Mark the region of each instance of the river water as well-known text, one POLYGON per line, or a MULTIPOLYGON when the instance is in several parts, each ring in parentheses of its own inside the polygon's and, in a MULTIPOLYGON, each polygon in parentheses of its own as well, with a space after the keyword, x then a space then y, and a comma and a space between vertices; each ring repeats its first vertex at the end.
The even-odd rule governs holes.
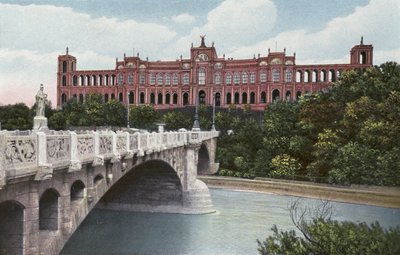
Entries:
MULTIPOLYGON (((281 229, 288 230, 294 228, 287 209, 289 203, 295 201, 296 197, 270 194, 219 189, 210 189, 211 195, 216 213, 205 215, 191 215, 125 212, 102 210, 93 210, 73 235, 64 248, 60 255, 86 255, 90 254, 103 255, 151 255, 155 254, 176 255, 239 255, 258 254, 256 238, 262 240, 271 233, 270 228, 275 224, 281 229)), ((400 224, 400 209, 391 209, 380 207, 331 202, 334 208, 334 219, 371 223, 377 221, 386 228, 400 224)), ((317 205, 319 201, 311 199, 302 199, 301 203, 308 206, 317 205)))

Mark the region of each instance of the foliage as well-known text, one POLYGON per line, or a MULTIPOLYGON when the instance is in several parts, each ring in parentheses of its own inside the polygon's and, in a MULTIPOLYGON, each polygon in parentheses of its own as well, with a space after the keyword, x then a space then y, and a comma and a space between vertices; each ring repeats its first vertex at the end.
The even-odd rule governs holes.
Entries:
POLYGON ((163 118, 163 122, 166 124, 166 129, 171 130, 177 130, 181 128, 190 129, 192 125, 193 125, 191 116, 179 111, 172 111, 163 115, 162 120, 163 118))
POLYGON ((160 117, 158 113, 154 108, 152 105, 141 105, 139 106, 135 106, 130 109, 130 123, 132 127, 143 129, 155 129, 155 125, 160 119, 160 117))
POLYGON ((281 154, 274 157, 271 162, 272 171, 269 174, 269 176, 275 178, 279 178, 283 177, 290 178, 294 177, 296 174, 300 169, 300 165, 298 161, 294 158, 289 155, 285 154, 281 154))
POLYGON ((21 130, 28 129, 32 129, 33 122, 33 118, 31 116, 31 112, 29 108, 24 104, 23 103, 19 103, 14 105, 10 105, 0 106, 0 120, 2 127, 2 129, 13 130, 17 129, 21 130))
POLYGON ((332 213, 332 209, 327 202, 323 202, 319 207, 303 209, 299 207, 298 200, 290 205, 289 210, 292 221, 302 236, 298 236, 295 230, 285 231, 278 230, 276 224, 271 228, 272 234, 263 241, 257 240, 259 254, 264 255, 281 255, 292 254, 298 255, 307 254, 323 255, 327 254, 334 255, 352 255, 361 254, 368 255, 383 254, 394 255, 400 253, 400 226, 384 230, 377 222, 370 225, 363 223, 356 223, 345 221, 341 222, 331 219, 332 213))

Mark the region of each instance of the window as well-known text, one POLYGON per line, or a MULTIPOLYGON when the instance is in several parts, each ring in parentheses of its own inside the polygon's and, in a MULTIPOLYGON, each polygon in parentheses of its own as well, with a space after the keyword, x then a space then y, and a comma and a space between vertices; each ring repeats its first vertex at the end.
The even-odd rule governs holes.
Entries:
POLYGON ((173 104, 177 104, 178 102, 178 96, 175 92, 173 95, 173 104))
POLYGON ((226 104, 231 104, 231 93, 227 93, 226 96, 226 104))
POLYGON ((158 75, 157 73, 157 85, 162 85, 163 83, 163 76, 160 72, 158 75))
POLYGON ((78 79, 76 75, 74 75, 73 78, 73 85, 76 86, 77 86, 78 82, 78 79))
POLYGON ((292 74, 291 70, 286 70, 285 74, 285 78, 286 82, 291 82, 292 80, 292 74))
POLYGON ((266 93, 264 92, 261 93, 260 103, 266 103, 266 93))
POLYGON ((254 84, 255 82, 255 74, 256 73, 252 72, 250 74, 250 83, 254 84))
POLYGON ((199 104, 205 104, 206 102, 206 95, 204 91, 202 90, 201 90, 198 95, 199 99, 198 97, 199 101, 199 104))
POLYGON ((184 93, 183 96, 183 105, 188 105, 189 103, 189 97, 188 93, 184 93))
POLYGON ((173 74, 173 85, 178 85, 179 81, 178 79, 178 75, 177 74, 173 74))
POLYGON ((239 74, 238 73, 234 73, 234 84, 239 84, 240 80, 239 78, 239 74))
POLYGON ((252 92, 250 94, 250 104, 255 104, 255 94, 256 93, 252 92))
POLYGON ((155 95, 156 94, 152 93, 150 95, 150 104, 155 104, 155 95))
POLYGON ((152 73, 150 75, 150 84, 153 85, 155 84, 155 75, 156 74, 152 73))
POLYGON ((171 78, 170 74, 166 74, 165 77, 165 83, 166 85, 170 85, 171 83, 171 78))
POLYGON ((124 79, 123 78, 123 74, 119 74, 118 79, 118 84, 121 85, 123 84, 124 79))
POLYGON ((273 82, 279 82, 280 78, 280 71, 278 69, 274 69, 272 72, 272 78, 273 82))
POLYGON ((158 104, 162 104, 163 102, 163 96, 161 92, 160 94, 159 92, 158 97, 157 99, 159 100, 157 100, 158 104))
POLYGON ((134 74, 130 73, 128 75, 128 84, 133 84, 133 75, 134 74))
POLYGON ((205 85, 206 82, 205 71, 204 69, 199 69, 198 72, 198 84, 201 85, 205 85))
POLYGON ((215 76, 215 84, 221 84, 221 74, 220 73, 216 73, 215 76))
POLYGON ((234 95, 234 104, 239 104, 239 94, 237 91, 234 95))
POLYGON ((134 102, 134 92, 130 92, 128 96, 129 104, 133 104, 134 102))
POLYGON ((165 97, 165 104, 170 104, 170 95, 168 92, 165 97))
POLYGON ((62 77, 62 86, 66 86, 67 84, 66 76, 64 74, 62 77))
POLYGON ((140 104, 144 104, 145 102, 145 93, 141 92, 140 95, 140 104))
POLYGON ((187 73, 186 72, 183 76, 183 84, 185 85, 189 84, 189 74, 187 73))
POLYGON ((248 76, 246 72, 243 72, 242 75, 242 84, 247 84, 248 82, 248 76))
POLYGON ((229 73, 227 74, 226 75, 226 84, 231 84, 232 82, 232 77, 230 73, 229 73))
POLYGON ((260 82, 266 82, 267 80, 267 76, 266 71, 265 73, 264 71, 260 73, 260 82))
POLYGON ((63 73, 67 72, 67 62, 65 61, 63 61, 63 66, 62 70, 63 68, 63 73))
POLYGON ((139 84, 143 84, 141 85, 145 84, 145 74, 144 73, 140 73, 139 78, 139 84))
POLYGON ((247 104, 247 94, 245 91, 242 95, 242 104, 247 104))

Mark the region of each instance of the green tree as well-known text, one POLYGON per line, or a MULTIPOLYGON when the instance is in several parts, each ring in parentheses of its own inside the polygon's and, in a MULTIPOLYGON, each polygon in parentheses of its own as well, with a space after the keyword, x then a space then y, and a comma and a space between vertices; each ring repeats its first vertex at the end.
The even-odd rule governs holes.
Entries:
POLYGON ((60 111, 55 111, 52 115, 48 120, 48 125, 50 129, 58 130, 62 130, 66 128, 66 124, 67 118, 65 112, 64 113, 61 109, 60 111))
POLYGON ((122 127, 122 126, 126 126, 127 122, 126 115, 127 117, 127 110, 125 106, 124 106, 122 102, 113 100, 111 100, 104 104, 103 109, 103 114, 105 122, 106 125, 122 127))
POLYGON ((293 178, 299 171, 301 167, 301 166, 297 159, 294 158, 289 155, 285 154, 281 154, 274 157, 271 162, 271 166, 272 170, 269 174, 270 177, 277 178, 293 178))
POLYGON ((22 103, 16 103, 18 104, 10 105, 0 106, 0 121, 2 125, 2 129, 13 130, 20 129, 18 130, 23 130, 32 129, 33 123, 33 118, 32 118, 30 109, 24 104, 22 103))
POLYGON ((104 104, 103 99, 101 94, 94 93, 96 94, 91 94, 87 95, 84 103, 84 107, 86 115, 86 123, 90 125, 95 127, 98 126, 105 125, 106 122, 104 114, 104 108, 103 110, 104 104))
POLYGON ((154 108, 152 105, 141 105, 139 106, 135 106, 130 109, 130 123, 132 127, 134 127, 144 129, 150 129, 155 128, 156 123, 160 120, 160 117, 158 113, 154 108))
POLYGON ((163 121, 166 125, 166 129, 173 130, 177 130, 181 128, 183 128, 190 129, 193 123, 192 122, 192 117, 180 111, 172 111, 163 115, 162 120, 163 118, 163 121))

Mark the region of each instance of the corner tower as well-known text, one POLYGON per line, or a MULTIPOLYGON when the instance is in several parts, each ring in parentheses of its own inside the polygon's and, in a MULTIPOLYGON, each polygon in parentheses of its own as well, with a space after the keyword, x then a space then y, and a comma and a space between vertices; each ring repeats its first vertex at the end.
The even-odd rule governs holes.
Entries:
POLYGON ((373 46, 371 45, 365 45, 363 42, 363 37, 361 37, 361 39, 360 44, 353 47, 350 52, 350 63, 353 65, 361 65, 372 66, 373 64, 373 46))
POLYGON ((66 54, 58 56, 57 82, 57 105, 60 106, 66 101, 66 97, 64 101, 59 95, 61 95, 60 91, 61 87, 65 87, 70 86, 72 85, 77 86, 78 81, 76 76, 72 77, 72 72, 76 71, 76 59, 73 55, 69 55, 68 48, 67 46, 66 50, 66 54))

